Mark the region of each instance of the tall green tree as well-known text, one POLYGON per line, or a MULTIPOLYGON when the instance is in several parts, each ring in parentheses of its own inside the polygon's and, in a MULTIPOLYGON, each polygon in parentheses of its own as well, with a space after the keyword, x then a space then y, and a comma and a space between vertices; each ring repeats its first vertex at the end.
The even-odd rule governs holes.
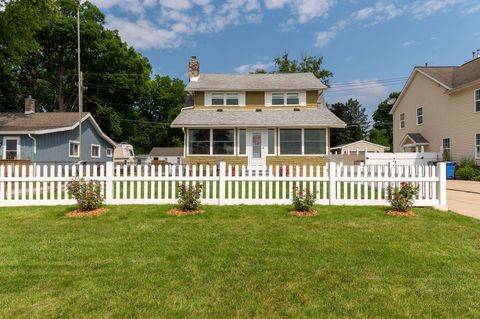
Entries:
MULTIPOLYGON (((392 150, 393 144, 393 117, 389 113, 392 107, 392 102, 399 97, 400 93, 398 92, 394 92, 389 94, 388 98, 383 101, 379 104, 372 117, 373 119, 373 128, 377 130, 384 130, 388 140, 388 144, 385 146, 389 146, 392 150)), ((374 131, 374 135, 376 134, 374 131)))
POLYGON ((365 108, 355 99, 350 99, 345 103, 336 103, 328 107, 333 113, 347 124, 347 127, 343 129, 331 129, 331 145, 334 146, 345 144, 361 140, 366 138, 367 130, 368 132, 369 123, 365 108))
POLYGON ((274 59, 274 62, 277 69, 273 72, 282 73, 312 72, 312 73, 327 86, 329 85, 329 79, 333 76, 332 72, 322 67, 323 61, 323 56, 316 56, 302 55, 300 60, 290 58, 288 53, 286 51, 282 56, 274 59))
POLYGON ((373 143, 374 143, 390 147, 390 142, 388 136, 387 130, 385 129, 380 129, 372 128, 369 132, 368 140, 373 143))

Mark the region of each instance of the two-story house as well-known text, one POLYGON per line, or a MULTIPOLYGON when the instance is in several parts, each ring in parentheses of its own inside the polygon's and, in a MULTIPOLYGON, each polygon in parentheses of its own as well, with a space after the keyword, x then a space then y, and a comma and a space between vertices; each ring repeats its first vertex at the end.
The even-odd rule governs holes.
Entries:
POLYGON ((480 57, 478 56, 460 66, 415 67, 399 97, 394 104, 390 113, 393 115, 394 152, 435 152, 442 153, 446 159, 457 161, 463 158, 474 158, 480 165, 480 57))
POLYGON ((189 164, 214 164, 224 160, 227 164, 237 165, 297 165, 305 164, 318 165, 324 163, 326 155, 329 154, 330 128, 343 128, 346 124, 338 118, 326 107, 323 96, 326 86, 311 73, 273 74, 200 74, 198 59, 191 57, 189 63, 189 82, 185 89, 191 98, 192 105, 183 109, 171 126, 184 129, 184 155, 189 164))

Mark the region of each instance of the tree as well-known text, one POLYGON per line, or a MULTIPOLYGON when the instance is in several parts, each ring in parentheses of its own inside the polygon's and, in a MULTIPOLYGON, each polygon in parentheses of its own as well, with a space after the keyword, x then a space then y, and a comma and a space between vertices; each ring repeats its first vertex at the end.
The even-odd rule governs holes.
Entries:
POLYGON ((310 72, 312 73, 327 86, 329 85, 329 80, 334 74, 330 71, 322 68, 323 58, 322 56, 316 56, 302 55, 301 60, 291 59, 290 60, 289 55, 286 51, 283 56, 275 58, 274 62, 276 66, 276 69, 275 73, 287 73, 306 72, 310 72))
POLYGON ((389 97, 383 101, 379 104, 376 111, 374 112, 372 117, 374 122, 372 127, 377 130, 386 130, 386 135, 389 143, 385 146, 389 146, 392 150, 393 144, 393 117, 389 113, 393 105, 391 104, 392 100, 397 99, 401 93, 395 92, 389 94, 389 97))
POLYGON ((331 145, 334 146, 345 144, 365 139, 369 125, 368 117, 365 110, 357 100, 350 99, 345 103, 337 103, 329 106, 329 108, 333 113, 347 124, 347 127, 343 129, 331 129, 331 145))
POLYGON ((369 133, 369 140, 370 142, 390 147, 390 142, 388 137, 388 133, 386 129, 380 129, 372 128, 369 133))

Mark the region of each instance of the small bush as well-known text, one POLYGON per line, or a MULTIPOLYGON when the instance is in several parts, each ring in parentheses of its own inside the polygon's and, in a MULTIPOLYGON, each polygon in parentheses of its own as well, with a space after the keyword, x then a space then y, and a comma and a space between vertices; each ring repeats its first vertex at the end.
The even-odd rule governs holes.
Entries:
POLYGON ((294 207, 295 211, 304 212, 309 212, 313 210, 313 207, 316 201, 315 195, 314 192, 310 192, 308 188, 304 190, 298 189, 298 187, 296 187, 293 196, 292 203, 294 207))
POLYGON ((399 187, 395 187, 389 186, 388 189, 388 196, 387 198, 391 205, 394 210, 401 212, 408 212, 410 211, 415 200, 415 197, 418 193, 419 187, 410 183, 402 182, 399 187))
POLYGON ((195 186, 191 185, 181 184, 178 187, 178 191, 179 195, 177 208, 184 211, 189 211, 198 209, 201 202, 200 201, 201 191, 203 186, 200 182, 196 182, 195 186))
POLYGON ((78 209, 81 211, 89 211, 94 210, 100 207, 104 199, 102 195, 102 187, 100 181, 91 180, 87 181, 82 178, 75 178, 67 183, 67 188, 71 196, 73 196, 77 202, 78 209))
POLYGON ((469 166, 465 166, 457 169, 456 173, 456 177, 459 179, 466 180, 473 180, 477 177, 480 176, 480 171, 474 167, 469 166))
POLYGON ((474 159, 470 157, 465 157, 459 160, 458 166, 459 168, 464 167, 469 167, 476 168, 476 164, 474 159))

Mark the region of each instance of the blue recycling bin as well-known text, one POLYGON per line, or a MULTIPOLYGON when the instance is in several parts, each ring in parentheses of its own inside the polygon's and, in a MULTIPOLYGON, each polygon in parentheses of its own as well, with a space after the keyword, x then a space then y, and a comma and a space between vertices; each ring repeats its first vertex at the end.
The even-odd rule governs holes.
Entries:
POLYGON ((447 179, 454 179, 455 177, 455 162, 446 162, 446 175, 447 179))

